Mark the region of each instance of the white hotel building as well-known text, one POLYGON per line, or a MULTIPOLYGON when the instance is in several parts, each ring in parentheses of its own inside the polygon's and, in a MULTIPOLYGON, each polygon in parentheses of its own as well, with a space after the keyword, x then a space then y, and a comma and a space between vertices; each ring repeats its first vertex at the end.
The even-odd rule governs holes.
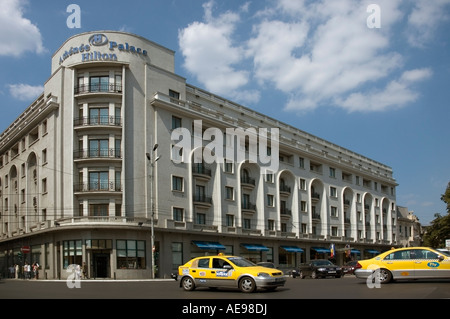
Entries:
MULTIPOLYGON (((366 258, 397 245, 395 180, 390 167, 218 96, 186 83, 186 79, 174 73, 174 52, 139 36, 123 32, 101 31, 80 34, 70 38, 53 54, 50 78, 45 82, 44 91, 0 136, 0 269, 4 275, 9 265, 40 262, 40 278, 67 278, 69 265, 87 263, 90 278, 150 278, 153 259, 156 277, 167 278, 183 263, 195 256, 220 252, 241 255, 255 261, 271 261, 281 268, 288 270, 309 259, 330 257, 330 245, 334 244, 337 263, 341 264, 348 258, 366 258), (223 163, 219 160, 201 163, 201 154, 210 153, 211 140, 206 139, 209 127, 222 134, 223 154, 229 159, 223 163), (269 133, 267 146, 258 139, 258 157, 269 154, 276 170, 267 170, 267 162, 249 161, 255 153, 252 132, 261 132, 265 127, 269 133), (178 127, 187 129, 190 147, 174 152, 182 139, 174 139, 178 127), (238 139, 225 131, 239 128, 246 134, 245 145, 238 145, 238 139), (233 160, 226 151, 233 140, 236 152, 246 156, 246 161, 233 160)), ((222 151, 216 147, 215 155, 222 151)))

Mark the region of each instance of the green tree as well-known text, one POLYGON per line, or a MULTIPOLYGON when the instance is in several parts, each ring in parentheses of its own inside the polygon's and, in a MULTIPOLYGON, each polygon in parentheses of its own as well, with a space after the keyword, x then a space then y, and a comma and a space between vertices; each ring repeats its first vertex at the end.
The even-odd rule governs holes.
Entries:
POLYGON ((444 217, 440 214, 435 214, 435 218, 431 223, 424 235, 424 245, 437 248, 445 247, 445 240, 450 238, 450 182, 449 182, 446 189, 445 193, 441 195, 441 200, 445 202, 447 206, 447 213, 444 217))

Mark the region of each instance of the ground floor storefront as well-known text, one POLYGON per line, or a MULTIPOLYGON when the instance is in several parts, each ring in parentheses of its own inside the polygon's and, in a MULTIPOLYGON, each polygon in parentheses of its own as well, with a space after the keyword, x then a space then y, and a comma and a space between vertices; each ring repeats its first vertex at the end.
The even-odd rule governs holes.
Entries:
POLYGON ((254 262, 271 262, 277 267, 287 273, 300 264, 313 259, 330 259, 340 266, 352 259, 366 259, 391 248, 389 246, 349 243, 337 243, 322 241, 246 236, 233 236, 214 233, 185 232, 155 229, 153 238, 150 230, 139 226, 116 227, 99 226, 80 228, 61 227, 56 230, 28 235, 0 242, 0 273, 2 277, 20 278, 59 279, 65 279, 72 275, 77 266, 82 270, 85 264, 86 278, 133 279, 145 279, 152 278, 151 265, 154 259, 154 278, 170 278, 172 274, 177 272, 178 266, 195 257, 222 253, 242 256, 254 262), (27 265, 37 264, 39 265, 38 273, 27 273, 27 265))

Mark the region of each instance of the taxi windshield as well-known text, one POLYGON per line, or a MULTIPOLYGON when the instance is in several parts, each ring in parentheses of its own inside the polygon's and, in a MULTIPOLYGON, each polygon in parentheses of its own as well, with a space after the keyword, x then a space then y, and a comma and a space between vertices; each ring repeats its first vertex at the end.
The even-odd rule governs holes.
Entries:
POLYGON ((226 258, 229 260, 237 266, 240 267, 252 267, 257 265, 254 263, 244 258, 240 257, 229 257, 231 258, 226 258))

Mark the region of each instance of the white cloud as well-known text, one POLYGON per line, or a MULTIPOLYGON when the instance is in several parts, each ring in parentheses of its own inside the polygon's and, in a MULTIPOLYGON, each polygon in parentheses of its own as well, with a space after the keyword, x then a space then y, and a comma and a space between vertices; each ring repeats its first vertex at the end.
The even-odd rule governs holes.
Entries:
POLYGON ((383 111, 389 108, 398 108, 415 101, 419 97, 419 93, 411 87, 416 83, 431 77, 432 73, 430 69, 415 69, 417 70, 406 71, 401 75, 400 79, 389 82, 383 90, 378 90, 362 93, 360 92, 351 94, 343 100, 339 98, 336 100, 336 104, 350 111, 383 111))
POLYGON ((431 38, 436 29, 440 23, 449 19, 448 10, 448 5, 450 4, 450 0, 435 0, 431 1, 427 0, 417 0, 412 11, 408 17, 408 21, 409 27, 407 33, 408 40, 411 45, 419 47, 423 47, 431 38))
POLYGON ((39 29, 30 20, 23 17, 24 7, 26 3, 25 0, 0 0, 0 31, 0 41, 2 45, 0 47, 0 55, 11 56, 18 56, 27 51, 41 53, 45 51, 42 42, 42 38, 39 29))
POLYGON ((203 22, 195 21, 179 32, 179 43, 185 59, 185 66, 208 90, 246 101, 257 102, 263 87, 272 86, 287 96, 286 110, 299 111, 312 110, 321 106, 339 107, 351 111, 380 111, 402 107, 417 100, 420 95, 415 86, 432 75, 431 68, 413 66, 407 71, 408 57, 395 50, 393 41, 405 35, 405 26, 413 26, 414 33, 418 27, 425 27, 417 41, 421 43, 432 35, 437 25, 447 18, 442 11, 450 0, 437 0, 426 12, 419 11, 430 1, 420 0, 410 2, 403 0, 377 0, 376 4, 380 7, 381 28, 369 28, 367 21, 371 13, 366 10, 373 0, 341 0, 295 1, 287 0, 269 1, 272 6, 261 7, 250 19, 252 33, 247 38, 237 28, 244 24, 241 13, 251 11, 248 1, 237 13, 229 11, 213 15, 214 1, 203 4, 205 12, 203 22), (251 90, 247 89, 252 83, 261 86, 251 90), (433 14, 438 18, 431 22, 433 14))
POLYGON ((233 45, 232 36, 235 29, 235 25, 239 22, 239 15, 229 11, 216 17, 211 13, 215 2, 211 1, 203 5, 205 11, 204 22, 193 22, 184 29, 179 31, 179 43, 182 53, 185 58, 184 65, 188 71, 194 74, 203 85, 209 90, 218 94, 232 94, 233 91, 247 84, 249 80, 249 72, 245 70, 239 70, 234 66, 242 61, 244 54, 243 47, 233 45))
POLYGON ((10 94, 15 98, 22 101, 28 101, 33 100, 39 96, 44 91, 44 87, 42 86, 33 86, 26 84, 11 84, 7 87, 9 87, 10 94))

